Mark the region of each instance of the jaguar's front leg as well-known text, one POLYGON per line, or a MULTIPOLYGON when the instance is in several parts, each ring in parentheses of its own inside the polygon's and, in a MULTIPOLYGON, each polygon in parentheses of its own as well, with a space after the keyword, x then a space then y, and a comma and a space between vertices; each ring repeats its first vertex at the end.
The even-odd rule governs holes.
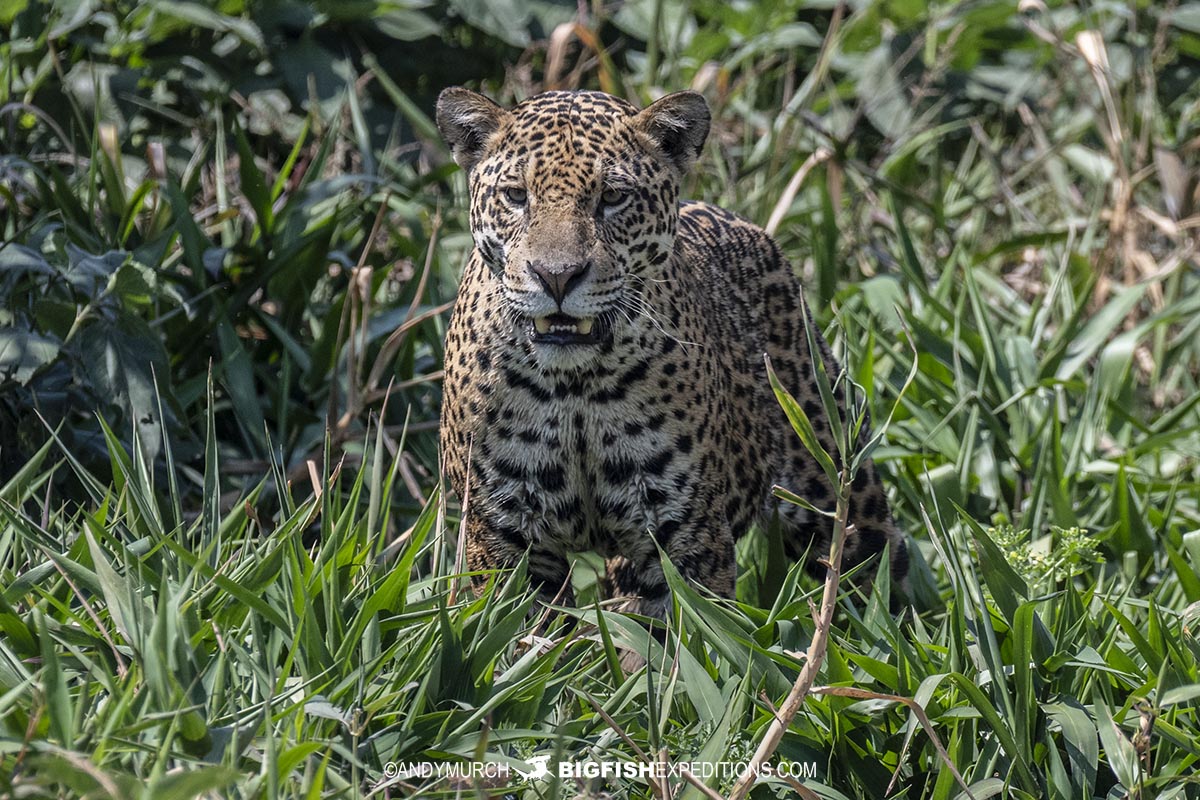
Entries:
POLYGON ((481 595, 493 573, 498 570, 511 570, 516 568, 525 554, 529 553, 528 568, 531 584, 537 588, 540 600, 545 603, 574 606, 574 593, 569 579, 570 569, 565 557, 535 542, 531 546, 523 533, 514 529, 492 524, 477 515, 469 514, 466 525, 466 558, 476 596, 481 595))
MULTIPOLYGON (((705 521, 679 524, 668 523, 652 533, 655 539, 685 581, 701 590, 706 590, 724 598, 734 598, 736 586, 736 565, 733 534, 728 524, 712 524, 705 521)), ((619 556, 607 560, 606 588, 610 597, 618 601, 617 610, 638 614, 665 622, 671 612, 672 600, 657 547, 633 557, 619 556)), ((627 651, 622 655, 622 665, 629 672, 645 663, 645 654, 627 651)), ((659 641, 663 641, 665 630, 656 624, 651 630, 659 641)))

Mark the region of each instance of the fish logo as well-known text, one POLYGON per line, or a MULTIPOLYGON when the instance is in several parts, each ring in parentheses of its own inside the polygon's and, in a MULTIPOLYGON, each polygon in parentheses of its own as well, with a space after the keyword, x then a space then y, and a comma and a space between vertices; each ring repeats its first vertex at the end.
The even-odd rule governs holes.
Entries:
POLYGON ((549 776, 550 772, 548 766, 548 762, 551 756, 548 754, 542 754, 526 759, 526 763, 530 769, 524 770, 518 767, 514 768, 527 780, 539 780, 549 776))

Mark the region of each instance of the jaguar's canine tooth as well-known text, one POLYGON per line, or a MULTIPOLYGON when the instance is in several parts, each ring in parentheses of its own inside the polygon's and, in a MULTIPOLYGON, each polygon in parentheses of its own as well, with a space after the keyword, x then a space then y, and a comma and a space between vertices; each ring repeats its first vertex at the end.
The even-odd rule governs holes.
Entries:
POLYGON ((594 318, 582 318, 577 323, 576 327, 579 334, 584 335, 589 335, 593 328, 594 322, 594 318))
POLYGON ((535 330, 540 334, 544 334, 549 333, 551 326, 550 321, 548 317, 536 317, 534 321, 535 330))

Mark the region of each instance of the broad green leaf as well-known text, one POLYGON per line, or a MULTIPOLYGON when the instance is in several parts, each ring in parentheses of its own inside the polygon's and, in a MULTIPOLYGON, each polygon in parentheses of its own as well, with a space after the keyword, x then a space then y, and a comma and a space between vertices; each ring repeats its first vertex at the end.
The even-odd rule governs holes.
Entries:
POLYGON ((62 344, 57 338, 15 328, 0 328, 0 381, 11 380, 23 385, 28 384, 38 370, 50 363, 60 354, 62 344))

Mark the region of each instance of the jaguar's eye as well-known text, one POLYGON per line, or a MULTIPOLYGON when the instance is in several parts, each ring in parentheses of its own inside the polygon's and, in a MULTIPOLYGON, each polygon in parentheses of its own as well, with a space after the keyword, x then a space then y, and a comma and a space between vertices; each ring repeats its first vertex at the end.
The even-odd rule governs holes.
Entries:
POLYGON ((526 204, 527 200, 527 191, 523 188, 514 186, 505 188, 503 191, 505 198, 511 203, 518 206, 522 206, 526 204))
POLYGON ((612 188, 607 188, 601 195, 601 205, 611 207, 619 205, 624 202, 627 196, 626 192, 620 189, 612 188))

